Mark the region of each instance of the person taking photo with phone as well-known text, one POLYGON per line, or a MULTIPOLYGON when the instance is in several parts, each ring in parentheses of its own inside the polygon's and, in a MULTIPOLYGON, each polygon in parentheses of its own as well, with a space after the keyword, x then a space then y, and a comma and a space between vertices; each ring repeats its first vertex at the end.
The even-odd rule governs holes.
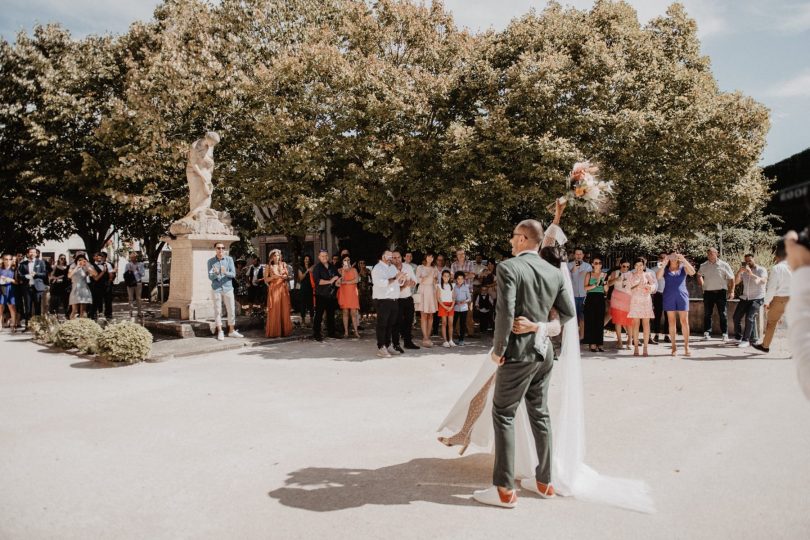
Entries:
POLYGON ((742 283, 743 290, 733 317, 734 323, 734 338, 738 347, 744 348, 750 345, 755 317, 764 303, 768 274, 765 268, 757 265, 752 254, 746 254, 740 268, 737 272, 735 278, 735 285, 742 283), (742 321, 744 317, 745 325, 743 330, 742 321))
POLYGON ((676 339, 677 331, 676 315, 680 322, 684 341, 684 356, 691 356, 689 345, 690 330, 689 323, 689 297, 686 285, 686 277, 696 274, 695 269, 686 259, 683 255, 673 250, 667 256, 667 265, 658 269, 657 278, 666 280, 663 297, 663 310, 667 312, 669 331, 671 343, 671 355, 676 357, 677 351, 676 339))

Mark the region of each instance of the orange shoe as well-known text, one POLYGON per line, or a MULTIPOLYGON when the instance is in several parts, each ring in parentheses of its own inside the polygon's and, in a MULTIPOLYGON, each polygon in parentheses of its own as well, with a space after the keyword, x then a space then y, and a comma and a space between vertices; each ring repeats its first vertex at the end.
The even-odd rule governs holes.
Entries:
POLYGON ((520 483, 521 487, 536 494, 545 499, 549 499, 556 496, 555 490, 551 484, 546 484, 530 479, 522 479, 520 483))
POLYGON ((516 490, 503 490, 496 486, 492 486, 485 490, 475 491, 473 495, 473 499, 483 504, 508 508, 514 508, 517 501, 517 497, 516 490))

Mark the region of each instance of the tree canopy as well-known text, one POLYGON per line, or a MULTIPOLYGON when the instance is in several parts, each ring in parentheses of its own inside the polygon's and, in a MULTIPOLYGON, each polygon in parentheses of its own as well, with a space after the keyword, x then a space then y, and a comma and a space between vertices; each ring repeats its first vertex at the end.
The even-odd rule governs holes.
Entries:
POLYGON ((413 248, 460 246, 503 247, 511 224, 526 217, 547 218, 546 206, 565 190, 565 179, 574 161, 587 158, 601 163, 604 177, 614 182, 616 200, 610 213, 596 216, 575 208, 566 216, 566 228, 575 238, 594 243, 617 235, 662 234, 687 238, 716 225, 737 226, 762 210, 769 186, 757 166, 769 124, 766 108, 738 92, 720 91, 698 41, 696 24, 677 3, 663 16, 641 25, 633 8, 624 2, 597 0, 591 10, 566 9, 556 3, 512 21, 504 30, 474 34, 457 28, 440 1, 424 5, 402 0, 280 0, 167 0, 156 9, 152 20, 134 23, 125 35, 73 38, 58 25, 37 26, 31 36, 21 32, 14 43, 0 41, 0 187, 9 199, 0 237, 4 250, 77 232, 90 249, 98 249, 113 228, 128 237, 143 239, 154 253, 169 224, 186 212, 185 163, 188 145, 208 130, 219 130, 214 207, 230 210, 241 233, 247 237, 260 230, 252 206, 272 209, 263 216, 264 231, 299 236, 330 215, 358 220, 366 229, 413 248))

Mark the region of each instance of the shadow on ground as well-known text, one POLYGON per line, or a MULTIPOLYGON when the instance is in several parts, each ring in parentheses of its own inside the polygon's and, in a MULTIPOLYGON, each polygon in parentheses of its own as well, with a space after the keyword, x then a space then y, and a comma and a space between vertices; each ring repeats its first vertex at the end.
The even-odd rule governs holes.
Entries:
POLYGON ((451 459, 427 458, 415 459, 408 462, 377 469, 307 468, 291 473, 285 482, 285 486, 269 492, 269 496, 286 506, 318 512, 336 511, 368 505, 405 505, 419 501, 456 506, 467 506, 478 505, 470 497, 473 491, 490 485, 493 457, 489 454, 475 454, 463 458, 451 459))
MULTIPOLYGON (((356 362, 375 361, 385 361, 391 359, 376 357, 376 343, 373 336, 364 336, 360 339, 334 339, 326 338, 322 343, 312 340, 307 342, 305 347, 291 347, 287 344, 271 343, 264 344, 259 343, 239 353, 242 355, 253 356, 274 360, 326 359, 336 361, 356 362)), ((480 355, 486 353, 491 345, 491 338, 488 336, 468 341, 465 346, 450 349, 441 347, 434 342, 434 347, 415 350, 406 349, 405 355, 394 355, 393 358, 403 357, 434 356, 441 356, 449 353, 466 356, 471 355, 480 355)))

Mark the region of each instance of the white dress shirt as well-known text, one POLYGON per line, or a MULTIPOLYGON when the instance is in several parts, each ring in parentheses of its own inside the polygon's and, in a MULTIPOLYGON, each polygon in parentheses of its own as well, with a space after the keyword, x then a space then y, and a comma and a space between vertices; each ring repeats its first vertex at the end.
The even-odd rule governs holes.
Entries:
MULTIPOLYGON (((406 281, 410 281, 417 282, 414 270, 410 264, 404 263, 401 271, 407 275, 406 281)), ((410 298, 413 294, 413 287, 404 287, 400 289, 399 298, 410 298)))
POLYGON ((392 299, 397 300, 400 296, 400 286, 397 280, 389 281, 394 278, 398 272, 395 266, 380 261, 372 268, 372 295, 373 299, 392 299))
POLYGON ((810 266, 804 266, 792 272, 791 283, 791 298, 786 307, 786 316, 788 324, 787 336, 791 353, 797 365, 797 373, 800 385, 806 397, 810 400, 810 266))
POLYGON ((790 293, 791 271, 786 261, 783 260, 774 266, 771 271, 766 287, 765 304, 770 304, 774 297, 789 297, 790 293))

